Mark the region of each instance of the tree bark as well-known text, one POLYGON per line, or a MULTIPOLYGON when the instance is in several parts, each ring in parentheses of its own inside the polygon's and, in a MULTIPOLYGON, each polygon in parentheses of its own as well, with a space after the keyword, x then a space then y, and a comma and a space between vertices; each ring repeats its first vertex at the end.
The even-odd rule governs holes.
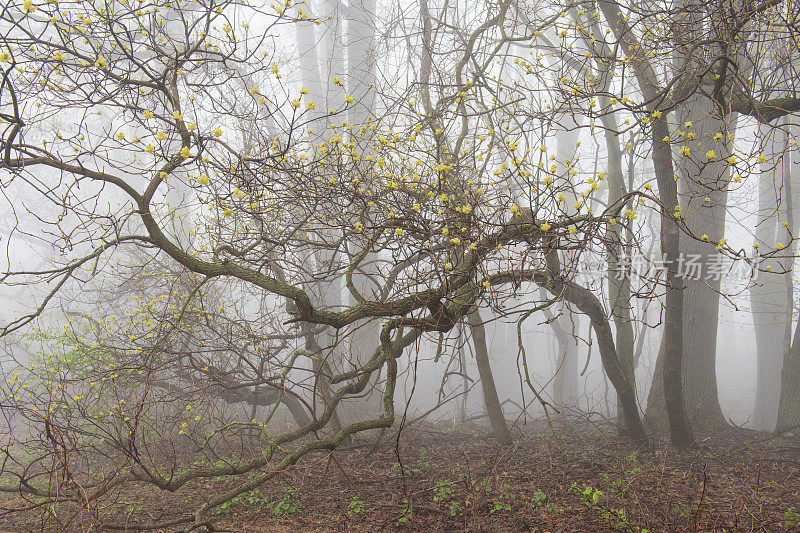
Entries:
MULTIPOLYGON (((627 252, 623 237, 622 225, 611 226, 609 233, 611 244, 608 253, 608 276, 610 313, 615 324, 617 356, 627 379, 636 395, 634 351, 634 334, 631 316, 631 293, 630 280, 627 275, 622 275, 620 258, 627 252)), ((614 116, 609 114, 602 118, 605 129, 605 137, 608 156, 608 167, 609 205, 616 205, 626 195, 622 166, 622 153, 617 135, 618 128, 614 116)), ((619 397, 617 403, 617 427, 619 432, 623 432, 625 427, 624 413, 619 397)))
MULTIPOLYGON (((347 105, 347 122, 351 128, 350 141, 356 144, 358 157, 362 160, 375 155, 370 143, 372 130, 368 129, 371 114, 377 114, 375 107, 374 88, 376 72, 375 51, 376 15, 376 0, 351 0, 346 9, 347 28, 344 37, 346 46, 347 68, 344 79, 348 94, 353 98, 353 102, 347 105)), ((358 322, 348 333, 351 357, 361 365, 368 360, 376 348, 380 330, 380 323, 376 319, 358 322)), ((365 298, 374 300, 379 299, 380 288, 375 281, 383 279, 379 263, 381 258, 379 253, 369 253, 355 270, 352 277, 354 286, 365 298)), ((373 414, 380 413, 382 409, 382 397, 377 387, 367 395, 366 403, 368 411, 373 414)), ((350 259, 361 253, 360 249, 350 250, 350 259)), ((380 374, 376 374, 374 384, 380 378, 380 374)), ((356 304, 355 299, 351 296, 351 304, 356 304)), ((368 173, 366 164, 364 171, 368 173)))
POLYGON ((588 316, 596 335, 603 368, 616 391, 621 403, 625 419, 625 428, 627 433, 633 441, 642 443, 647 441, 646 433, 641 421, 633 389, 627 380, 618 359, 612 329, 599 301, 591 291, 574 283, 566 282, 551 278, 545 281, 536 281, 543 287, 549 290, 552 294, 562 296, 564 300, 573 304, 583 313, 588 316))
POLYGON ((475 351, 476 361, 482 388, 484 401, 496 442, 501 445, 508 440, 509 431, 497 393, 490 361, 485 328, 479 311, 476 306, 467 316, 475 351))
MULTIPOLYGON (((694 444, 694 436, 684 402, 682 367, 684 350, 683 335, 683 320, 684 308, 683 281, 674 268, 668 268, 666 274, 667 292, 665 299, 664 332, 662 337, 663 371, 661 378, 655 377, 654 384, 660 383, 663 388, 664 404, 669 424, 671 444, 678 447, 687 447, 694 444)), ((667 123, 659 118, 653 121, 653 162, 663 205, 661 215, 661 250, 668 265, 676 265, 680 255, 679 240, 679 229, 670 212, 671 207, 678 205, 677 190, 672 170, 672 156, 670 146, 661 140, 668 134, 667 123)))
MULTIPOLYGON (((784 356, 788 357, 791 344, 791 311, 792 299, 788 290, 791 286, 791 274, 781 274, 789 265, 787 260, 767 260, 759 262, 762 269, 770 265, 775 273, 761 273, 758 279, 750 289, 751 308, 755 332, 757 369, 756 378, 756 396, 752 422, 755 429, 770 430, 776 427, 781 391, 775 384, 780 382, 784 356)), ((782 155, 782 142, 785 148, 788 138, 775 139, 770 136, 779 134, 771 127, 761 125, 759 129, 762 137, 762 154, 780 158, 781 164, 763 164, 759 178, 757 222, 755 240, 760 246, 758 250, 771 251, 779 241, 790 243, 791 237, 786 229, 780 228, 778 223, 785 219, 791 199, 784 197, 792 189, 790 181, 786 181, 785 174, 790 172, 789 158, 782 155)))
MULTIPOLYGON (((687 235, 680 235, 680 254, 683 259, 696 258, 700 268, 698 274, 684 278, 684 308, 682 316, 683 341, 682 348, 685 355, 682 370, 686 409, 693 424, 708 429, 727 426, 718 398, 716 372, 716 354, 721 274, 711 275, 709 268, 718 252, 713 244, 700 241, 687 235)), ((703 156, 681 157, 677 166, 682 199, 682 213, 692 214, 685 217, 685 224, 694 235, 708 235, 711 241, 718 241, 724 237, 729 166, 724 159, 728 156, 726 142, 728 133, 735 130, 735 125, 729 126, 713 115, 713 102, 704 96, 694 96, 682 104, 676 114, 676 120, 680 125, 692 123, 692 128, 681 126, 704 141, 686 143, 699 152, 715 149, 721 161, 704 162, 701 168, 693 159, 700 160, 703 156), (709 139, 718 131, 726 135, 720 143, 709 139)), ((660 374, 667 367, 657 362, 653 386, 648 397, 646 417, 648 423, 657 427, 666 427, 667 417, 664 392, 659 388, 660 374)))
POLYGON ((568 407, 579 407, 579 393, 578 344, 576 337, 580 328, 580 315, 571 309, 565 309, 561 316, 557 317, 548 310, 544 310, 545 317, 549 321, 551 329, 556 338, 558 353, 553 381, 553 400, 558 405, 568 407))
POLYGON ((776 431, 781 432, 796 431, 800 425, 800 320, 795 329, 792 346, 785 358, 781 375, 781 390, 776 431))
MULTIPOLYGON (((681 376, 683 349, 682 317, 684 313, 683 302, 683 282, 672 267, 666 273, 667 293, 665 298, 664 353, 665 371, 663 377, 663 384, 666 408, 670 425, 671 442, 678 447, 690 446, 695 442, 683 400, 683 386, 681 376)), ((668 265, 677 264, 680 252, 679 229, 671 214, 671 209, 678 205, 677 188, 674 177, 671 148, 662 138, 670 136, 666 118, 654 118, 652 122, 652 159, 662 205, 661 214, 661 251, 668 265)), ((640 44, 617 4, 608 0, 600 0, 598 3, 616 38, 624 45, 623 50, 639 50, 640 44)), ((648 102, 658 102, 659 85, 656 73, 644 54, 636 54, 629 57, 640 88, 648 102)))
MULTIPOLYGON (((800 322, 798 322, 791 345, 790 349, 786 350, 781 375, 781 389, 776 427, 776 431, 794 431, 800 424, 800 322)), ((784 321, 787 331, 791 330, 793 307, 793 283, 792 268, 797 247, 797 243, 792 236, 796 235, 795 214, 796 207, 800 204, 800 185, 794 182, 790 155, 785 154, 783 159, 785 166, 783 180, 787 198, 785 202, 785 237, 791 241, 788 253, 781 266, 788 271, 784 276, 786 295, 786 312, 784 321)), ((788 142, 788 134, 784 139, 788 142)))
MULTIPOLYGON (((565 305, 559 312, 559 316, 554 318, 549 309, 544 312, 558 341, 559 353, 557 361, 557 370, 554 380, 554 398, 557 404, 571 408, 580 408, 580 397, 583 392, 583 387, 579 378, 579 345, 578 338, 581 327, 580 313, 575 312, 572 305, 565 305)), ((558 118, 559 125, 565 129, 556 133, 556 160, 562 162, 575 159, 581 128, 583 122, 581 117, 564 114, 558 118)), ((575 191, 567 191, 566 214, 573 216, 578 214, 578 210, 572 206, 580 199, 575 191)))
POLYGON ((636 442, 647 442, 646 433, 641 421, 634 391, 627 379, 618 358, 612 330, 608 319, 598 298, 588 289, 568 280, 563 280, 558 277, 561 270, 558 253, 554 250, 545 255, 548 271, 548 279, 534 278, 537 284, 575 307, 589 318, 596 335, 603 368, 616 391, 623 409, 626 433, 636 442))

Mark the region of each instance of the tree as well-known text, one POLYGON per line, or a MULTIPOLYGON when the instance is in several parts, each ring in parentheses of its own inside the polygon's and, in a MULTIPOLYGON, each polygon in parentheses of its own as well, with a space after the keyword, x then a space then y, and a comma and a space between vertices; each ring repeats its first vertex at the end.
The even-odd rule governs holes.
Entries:
MULTIPOLYGON (((762 268, 770 267, 775 272, 762 275, 750 289, 750 296, 757 347, 757 371, 756 394, 753 422, 759 429, 772 430, 776 424, 781 391, 775 384, 780 383, 784 357, 788 354, 791 346, 791 325, 792 309, 790 260, 781 258, 761 264, 762 268)), ((769 155, 769 161, 761 164, 762 170, 758 185, 758 223, 755 233, 755 244, 773 249, 780 242, 788 242, 793 246, 791 233, 788 229, 788 218, 790 206, 796 202, 783 196, 797 194, 791 180, 790 156, 781 154, 789 144, 787 131, 760 124, 759 130, 764 137, 762 152, 769 155)))
POLYGON ((467 314, 467 318, 475 351, 475 356, 480 378, 484 401, 496 442, 501 445, 509 439, 509 429, 499 400, 491 367, 485 329, 479 310, 477 308, 467 314))
MULTIPOLYGON (((672 209, 678 205, 677 188, 675 184, 671 151, 665 139, 669 139, 668 125, 659 108, 661 87, 650 60, 631 52, 641 49, 640 41, 632 31, 625 17, 611 2, 601 1, 599 5, 615 36, 625 47, 628 60, 633 69, 649 113, 648 122, 652 123, 651 131, 652 157, 659 192, 661 208, 661 250, 668 265, 676 265, 679 258, 679 228, 673 221, 672 209)), ((693 443, 693 437, 685 409, 681 376, 683 357, 683 333, 681 323, 683 312, 683 281, 674 269, 667 269, 666 278, 667 292, 666 296, 664 326, 664 352, 665 370, 663 374, 663 385, 672 443, 677 446, 686 446, 693 443)))
MULTIPOLYGON (((3 335, 29 335, 39 345, 32 365, 22 360, 4 392, 16 401, 2 408, 10 423, 4 490, 93 509, 129 482, 172 491, 208 477, 248 475, 224 494, 211 494, 194 515, 142 527, 165 528, 190 521, 197 528, 207 523, 210 510, 266 482, 309 454, 334 449, 357 433, 392 426, 399 356, 405 348, 452 329, 487 301, 514 297, 507 287, 538 285, 588 315, 600 341, 603 364, 623 403, 628 432, 635 441, 646 439, 631 388, 619 366, 608 317, 593 292, 575 281, 576 259, 587 249, 607 249, 606 229, 619 211, 563 213, 558 195, 576 192, 567 169, 540 172, 536 161, 519 153, 514 143, 527 142, 539 123, 518 130, 511 119, 525 108, 504 86, 488 85, 493 61, 508 50, 503 28, 508 5, 475 7, 471 24, 454 32, 443 25, 434 41, 430 18, 422 16, 420 82, 375 87, 375 96, 399 101, 393 91, 414 95, 414 101, 370 121, 364 138, 350 137, 350 122, 336 123, 356 103, 346 96, 321 118, 303 80, 295 78, 275 42, 286 28, 315 19, 301 4, 263 11, 257 6, 192 2, 167 13, 136 3, 64 5, 24 2, 11 5, 2 13, 9 66, 3 77, 4 132, 0 170, 31 216, 25 230, 54 252, 44 269, 16 268, 26 253, 21 242, 10 238, 4 285, 27 284, 37 303, 2 328, 3 335), (119 312, 106 316, 103 301, 69 296, 95 284, 113 292, 146 271, 152 298, 118 300, 119 312), (332 357, 346 332, 362 321, 380 321, 381 327, 370 357, 344 362, 332 357), (382 394, 381 412, 364 420, 336 422, 338 405, 362 397, 372 386, 382 394), (353 278, 366 257, 386 258, 374 291, 362 291, 353 278), (318 290, 344 285, 354 300, 333 306, 318 290), (433 71, 430 59, 435 45, 452 69, 433 71), (30 470, 24 459, 33 450, 35 463, 57 464, 50 471, 30 470), (79 317, 65 329, 56 304, 79 317), (171 222, 183 216, 195 226, 184 235, 171 222), (522 195, 509 195, 509 181, 523 180, 522 195), (288 428, 280 422, 283 404, 296 422, 288 428), (83 468, 101 456, 106 470, 83 468), (508 106, 488 105, 498 90, 508 106), (230 441, 241 445, 220 463, 230 441), (449 46, 467 34, 466 49, 449 46), (260 452, 240 443, 256 438, 260 452)), ((336 75, 329 81, 335 88, 345 83, 336 75)))
MULTIPOLYGON (((692 438, 684 407, 680 406, 684 382, 675 373, 680 371, 687 380, 692 414, 698 422, 712 426, 724 423, 716 395, 716 382, 714 377, 715 335, 707 332, 716 330, 717 297, 707 294, 705 281, 686 280, 674 269, 681 263, 681 253, 699 254, 703 265, 714 252, 705 241, 737 258, 742 255, 726 246, 727 240, 722 234, 727 191, 741 181, 741 171, 746 173, 750 163, 739 164, 739 153, 731 142, 735 113, 747 114, 767 123, 796 109, 798 102, 773 84, 750 83, 746 78, 748 71, 756 75, 764 64, 763 49, 751 43, 775 42, 781 34, 769 17, 794 8, 779 2, 757 2, 722 7, 694 2, 676 2, 671 10, 655 7, 632 14, 611 2, 599 2, 599 6, 626 58, 621 62, 632 69, 642 102, 630 104, 645 116, 639 120, 650 125, 652 158, 662 213, 661 248, 667 265, 667 287, 660 371, 656 370, 655 387, 651 390, 648 411, 658 410, 661 398, 674 444, 691 445, 692 438), (683 367, 683 355, 687 349, 696 362, 683 367), (672 145, 681 148, 674 153, 680 172, 674 172, 672 145), (676 66, 661 76, 662 66, 669 63, 676 66), (707 46, 697 47, 698 38, 707 40, 707 46), (689 286, 684 307, 684 285, 689 286)), ((613 56, 604 58, 611 66, 620 60, 613 56)), ((718 294, 720 286, 710 283, 711 294, 718 294)), ((762 255, 773 256, 776 251, 762 251, 762 255)))

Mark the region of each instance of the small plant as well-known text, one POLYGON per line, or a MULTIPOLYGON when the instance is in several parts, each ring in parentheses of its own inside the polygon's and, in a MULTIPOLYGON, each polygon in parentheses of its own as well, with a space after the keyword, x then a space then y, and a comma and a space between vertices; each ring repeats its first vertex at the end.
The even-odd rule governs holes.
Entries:
POLYGON ((363 503, 358 496, 353 496, 348 506, 347 515, 349 517, 354 517, 361 516, 365 511, 363 503))
POLYGON ((584 501, 592 505, 597 505, 602 499, 605 494, 601 491, 587 486, 583 490, 581 494, 584 501))
POLYGON ((243 500, 243 496, 239 495, 221 504, 216 508, 214 509, 213 514, 228 514, 231 512, 231 508, 239 503, 243 500))
POLYGON ((800 515, 792 508, 790 508, 784 512, 783 517, 784 526, 792 528, 800 526, 800 515))
POLYGON ((579 494, 584 502, 589 505, 605 519, 616 523, 616 528, 637 533, 649 533, 649 530, 632 525, 629 521, 623 508, 614 509, 604 505, 604 493, 587 485, 582 489, 578 487, 576 483, 572 483, 571 490, 579 494))
POLYGON ((250 505, 265 505, 269 504, 269 500, 267 498, 261 497, 255 492, 248 495, 247 500, 250 505))
POLYGON ((631 528, 630 524, 628 520, 624 508, 621 508, 607 512, 607 518, 611 520, 615 519, 617 523, 617 527, 623 529, 630 530, 631 528))
POLYGON ((284 491, 284 496, 281 500, 272 503, 267 506, 271 508, 273 516, 292 516, 296 514, 302 506, 296 491, 290 488, 285 490, 284 491))
POLYGON ((492 502, 489 512, 490 516, 500 512, 507 512, 511 511, 512 507, 511 501, 514 499, 510 492, 510 487, 507 483, 498 493, 496 498, 492 502))
POLYGON ((404 471, 408 473, 415 474, 423 473, 431 469, 432 463, 426 456, 425 452, 421 451, 415 466, 411 467, 401 467, 400 463, 394 462, 391 468, 392 475, 397 475, 404 471))
POLYGON ((457 502, 451 502, 449 509, 449 513, 451 517, 454 517, 458 515, 462 514, 461 505, 457 502))
POLYGON ((434 488, 434 493, 433 500, 436 502, 446 502, 452 499, 454 493, 451 482, 447 481, 441 481, 437 482, 434 488))
POLYGON ((572 490, 580 495, 584 502, 588 503, 589 505, 596 506, 602 501, 604 494, 602 491, 595 489, 587 485, 585 485, 583 489, 579 488, 576 483, 572 483, 571 490, 572 490))
POLYGON ((400 517, 397 519, 396 524, 398 526, 404 526, 410 523, 413 515, 407 498, 403 499, 404 508, 401 512, 400 517))
POLYGON ((417 463, 417 471, 423 473, 431 468, 431 462, 428 460, 424 451, 421 451, 419 459, 417 463))
POLYGON ((490 515, 494 515, 495 513, 502 512, 509 512, 512 508, 511 504, 504 500, 496 500, 493 501, 489 511, 490 515))
POLYGON ((606 482, 610 484, 610 491, 623 497, 636 479, 641 473, 641 467, 638 465, 636 455, 631 455, 627 460, 628 466, 621 477, 613 480, 606 474, 603 474, 603 477, 606 482))
POLYGON ((538 508, 543 508, 546 504, 548 499, 546 494, 542 490, 537 489, 533 494, 531 498, 531 502, 538 508))

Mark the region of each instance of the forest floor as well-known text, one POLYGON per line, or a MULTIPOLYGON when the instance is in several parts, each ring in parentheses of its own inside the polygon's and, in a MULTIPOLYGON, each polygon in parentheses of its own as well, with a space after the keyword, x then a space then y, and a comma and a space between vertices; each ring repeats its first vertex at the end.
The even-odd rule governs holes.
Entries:
MULTIPOLYGON (((638 449, 616 436, 611 425, 579 424, 557 427, 558 440, 544 423, 529 424, 500 450, 484 428, 429 425, 403 432, 399 440, 387 433, 376 451, 374 435, 334 454, 308 458, 272 482, 215 510, 215 525, 222 530, 246 533, 271 532, 408 530, 413 531, 518 531, 541 532, 625 531, 638 533, 664 531, 800 531, 800 437, 777 437, 736 428, 699 436, 699 447, 682 453, 671 448, 665 435, 654 434, 648 447, 638 449)), ((144 487, 128 489, 106 507, 103 519, 131 525, 127 531, 138 531, 134 524, 159 522, 190 513, 203 498, 230 489, 237 480, 203 481, 174 493, 159 493, 144 487)), ((39 531, 44 510, 36 507, 20 513, 21 500, 6 495, 0 502, 0 531, 39 531)), ((68 529, 79 531, 99 531, 76 515, 68 529)))

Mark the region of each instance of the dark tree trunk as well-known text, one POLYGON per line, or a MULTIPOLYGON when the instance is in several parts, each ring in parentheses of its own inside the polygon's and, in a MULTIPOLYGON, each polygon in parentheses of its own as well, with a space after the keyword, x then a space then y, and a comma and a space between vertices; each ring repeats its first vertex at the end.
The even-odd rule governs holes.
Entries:
POLYGON ((484 401, 496 442, 501 445, 508 439, 509 431, 497 393, 490 361, 485 329, 480 313, 476 307, 467 316, 475 351, 476 361, 482 388, 484 401))
POLYGON ((634 391, 627 379, 618 358, 612 330, 609 322, 598 299, 590 290, 571 282, 565 282, 556 278, 552 264, 550 270, 552 276, 547 279, 536 279, 537 283, 555 295, 561 296, 566 301, 576 306, 580 311, 588 316, 596 335, 603 368, 616 391, 624 413, 626 432, 633 441, 642 443, 647 441, 646 433, 641 421, 634 391))
MULTIPOLYGON (((636 395, 634 352, 634 336, 631 318, 631 308, 630 297, 631 293, 629 276, 621 275, 621 259, 627 251, 624 241, 622 225, 615 225, 610 228, 609 235, 610 240, 608 265, 609 301, 610 313, 615 325, 617 354, 625 375, 636 395)), ((622 153, 617 136, 618 127, 613 115, 607 115, 602 119, 605 127, 605 137, 608 154, 608 165, 609 205, 618 204, 626 194, 622 164, 622 153)), ((625 429, 625 421, 621 401, 617 398, 617 428, 621 434, 625 429)))
POLYGON ((780 432, 789 431, 796 431, 800 426, 800 322, 798 322, 794 334, 792 346, 785 358, 781 378, 782 383, 776 431, 780 432))
MULTIPOLYGON (((664 330, 662 341, 664 365, 663 382, 664 399, 669 422, 671 443, 678 447, 687 447, 694 444, 694 437, 684 402, 682 375, 683 347, 683 316, 684 312, 683 281, 674 268, 669 268, 666 274, 667 288, 665 307, 664 330)), ((653 123, 652 133, 653 141, 653 161, 661 198, 663 204, 661 216, 661 249, 668 266, 677 265, 680 251, 679 242, 679 229, 671 213, 671 209, 678 205, 677 188, 673 175, 671 146, 661 140, 668 135, 667 122, 657 118, 653 123)))
MULTIPOLYGON (((665 306, 664 349, 665 370, 663 380, 672 444, 681 447, 693 445, 694 440, 689 420, 684 406, 681 371, 683 355, 682 318, 684 313, 683 304, 682 281, 673 269, 667 271, 667 292, 665 306)), ((662 205, 661 214, 661 250, 667 265, 676 265, 680 254, 679 229, 670 211, 678 205, 677 188, 675 181, 670 144, 662 140, 670 135, 665 117, 652 119, 652 159, 662 205)), ((609 22, 615 37, 623 43, 625 50, 637 50, 640 44, 615 2, 600 0, 598 4, 604 16, 609 22)), ((634 53, 631 57, 633 70, 646 101, 658 102, 661 88, 658 84, 658 77, 646 57, 634 53)))

